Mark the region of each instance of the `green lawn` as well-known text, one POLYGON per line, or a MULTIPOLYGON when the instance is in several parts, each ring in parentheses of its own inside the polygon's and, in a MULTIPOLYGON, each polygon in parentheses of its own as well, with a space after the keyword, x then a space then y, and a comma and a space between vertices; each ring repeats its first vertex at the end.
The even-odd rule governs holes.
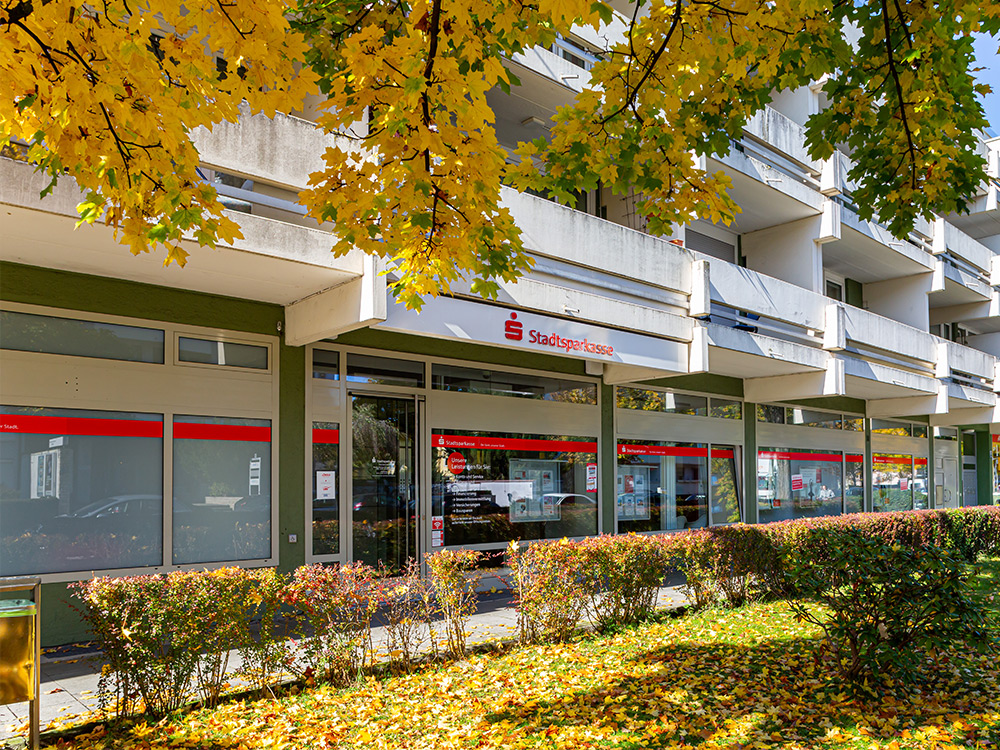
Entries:
MULTIPOLYGON (((829 667, 817 658, 818 631, 795 621, 785 603, 777 602, 730 610, 715 609, 562 645, 515 649, 500 653, 481 653, 459 663, 433 666, 403 677, 371 678, 344 691, 327 688, 293 691, 274 699, 237 702, 133 728, 113 739, 99 732, 71 743, 70 748, 140 748, 172 746, 207 748, 444 748, 731 747, 929 748, 968 747, 995 748, 1000 744, 1000 673, 995 660, 982 658, 976 669, 961 673, 943 656, 925 684, 882 692, 877 699, 859 700, 830 674, 829 667)), ((988 560, 976 582, 1000 618, 1000 560, 988 560)))

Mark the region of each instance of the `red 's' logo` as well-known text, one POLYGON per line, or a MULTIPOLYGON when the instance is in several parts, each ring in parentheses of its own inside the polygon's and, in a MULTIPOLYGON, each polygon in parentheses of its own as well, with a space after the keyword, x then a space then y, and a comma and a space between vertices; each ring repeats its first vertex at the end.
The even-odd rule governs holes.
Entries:
POLYGON ((523 334, 523 328, 522 323, 516 320, 517 314, 512 312, 510 315, 510 319, 505 323, 505 337, 508 339, 518 341, 522 340, 523 334))
POLYGON ((454 475, 460 474, 466 468, 466 459, 461 453, 453 452, 448 456, 447 465, 450 472, 454 475))

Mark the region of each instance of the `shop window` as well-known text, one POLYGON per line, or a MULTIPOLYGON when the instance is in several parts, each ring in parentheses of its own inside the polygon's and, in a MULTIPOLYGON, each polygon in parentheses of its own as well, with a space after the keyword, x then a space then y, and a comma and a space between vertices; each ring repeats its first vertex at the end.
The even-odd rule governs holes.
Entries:
POLYGON ((758 451, 757 474, 758 518, 760 522, 839 515, 844 507, 843 476, 843 457, 841 453, 773 448, 765 448, 758 451))
POLYGON ((333 380, 339 380, 339 354, 334 351, 317 349, 313 351, 313 378, 333 380))
POLYGON ((173 425, 173 563, 178 564, 263 559, 271 557, 271 424, 269 420, 221 418, 193 416, 176 416, 173 425))
POLYGON ((995 434, 991 434, 991 454, 992 476, 992 496, 991 500, 993 505, 1000 505, 1000 435, 995 434))
POLYGON ((844 430, 859 432, 864 432, 864 419, 861 417, 854 417, 850 415, 844 415, 843 422, 842 422, 844 430))
POLYGON ((712 445, 710 453, 710 521, 713 526, 724 525, 742 522, 742 507, 739 480, 739 460, 738 449, 732 446, 720 446, 712 445))
POLYGON ((788 408, 786 411, 786 424, 793 425, 822 428, 841 429, 841 414, 820 411, 797 408, 788 408))
POLYGON ((734 419, 738 420, 742 419, 742 402, 734 400, 711 398, 710 415, 716 418, 734 419))
POLYGON ((452 365, 432 365, 432 388, 449 391, 484 394, 572 403, 597 405, 597 385, 570 380, 452 365))
POLYGON ((616 510, 620 533, 677 530, 688 528, 701 528, 708 525, 708 489, 707 476, 708 450, 705 444, 628 440, 618 442, 617 455, 616 510))
POLYGON ((911 424, 911 433, 913 437, 920 438, 928 438, 928 429, 927 425, 915 424, 911 424))
POLYGON ((406 360, 357 354, 347 354, 347 381, 352 382, 420 388, 424 388, 424 363, 406 360))
POLYGON ((864 487, 865 483, 864 460, 863 454, 845 454, 845 478, 844 513, 858 513, 863 511, 864 505, 864 487))
POLYGON ((24 313, 0 310, 0 349, 161 364, 164 362, 164 330, 24 313))
POLYGON ((313 486, 312 499, 312 555, 334 555, 340 552, 340 539, 339 492, 338 488, 339 474, 339 425, 335 423, 314 422, 312 432, 313 486))
POLYGON ((597 533, 598 491, 597 440, 593 437, 561 437, 516 434, 433 430, 432 547, 476 544, 503 544, 513 540, 554 539, 592 535, 597 533))
POLYGON ((619 408, 661 412, 699 416, 708 416, 708 399, 703 396, 625 387, 619 387, 617 391, 617 404, 619 408))
POLYGON ((181 336, 178 340, 178 360, 184 362, 264 370, 268 369, 268 350, 266 346, 196 338, 181 336))
POLYGON ((871 432, 874 434, 881 434, 911 437, 911 428, 910 424, 888 420, 878 419, 871 419, 871 432))
POLYGON ((763 404, 758 404, 756 408, 757 421, 767 423, 784 424, 785 420, 785 408, 780 406, 763 404))
POLYGON ((925 509, 929 507, 928 502, 928 493, 929 489, 928 484, 929 477, 928 472, 928 460, 925 458, 915 457, 913 463, 913 507, 916 509, 925 509))
POLYGON ((908 510, 913 509, 913 474, 912 457, 908 455, 886 454, 874 454, 872 458, 873 462, 872 494, 873 510, 877 512, 908 510))
MULTIPOLYGON (((943 427, 934 427, 934 436, 935 440, 956 441, 958 440, 958 430, 956 429, 943 427)), ((922 426, 924 430, 923 438, 927 436, 926 430, 926 426, 922 426)))
POLYGON ((0 576, 137 568, 162 564, 163 417, 155 414, 0 406, 0 576))

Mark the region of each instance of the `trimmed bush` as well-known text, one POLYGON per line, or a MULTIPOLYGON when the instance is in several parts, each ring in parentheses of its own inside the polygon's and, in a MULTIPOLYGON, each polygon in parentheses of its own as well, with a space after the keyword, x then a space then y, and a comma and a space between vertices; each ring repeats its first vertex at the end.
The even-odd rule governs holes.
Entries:
POLYGON ((590 599, 587 583, 587 560, 582 545, 563 539, 557 542, 521 546, 512 541, 508 548, 507 560, 516 594, 519 639, 524 643, 553 641, 562 642, 569 640, 578 626, 590 599))
POLYGON ((309 565, 298 568, 281 594, 282 601, 293 607, 301 621, 298 632, 310 634, 300 644, 300 672, 308 680, 328 681, 343 684, 357 677, 363 668, 372 661, 371 624, 379 602, 379 592, 374 569, 361 563, 339 566, 309 565))
POLYGON ((927 651, 946 647, 957 640, 980 645, 992 644, 986 613, 973 594, 966 562, 957 551, 935 546, 908 546, 884 541, 859 529, 825 528, 814 531, 813 544, 820 558, 790 560, 787 574, 799 589, 824 604, 827 609, 818 611, 796 599, 790 603, 798 618, 823 628, 835 668, 843 677, 857 683, 888 677, 914 679, 927 651))
POLYGON ((476 590, 483 574, 475 568, 482 554, 475 550, 446 550, 424 556, 431 574, 431 582, 440 612, 444 619, 447 649, 454 658, 463 658, 466 652, 467 619, 476 611, 476 590))
POLYGON ((582 548, 586 573, 587 589, 590 596, 589 612, 595 625, 601 629, 636 623, 648 618, 654 610, 658 590, 663 584, 669 561, 666 548, 660 536, 630 535, 590 537, 578 543, 582 548))

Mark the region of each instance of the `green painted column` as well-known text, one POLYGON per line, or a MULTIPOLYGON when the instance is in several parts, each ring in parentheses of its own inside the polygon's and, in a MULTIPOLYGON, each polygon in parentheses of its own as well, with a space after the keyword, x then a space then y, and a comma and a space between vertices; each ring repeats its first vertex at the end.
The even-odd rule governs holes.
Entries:
POLYGON ((600 469, 600 492, 601 531, 607 534, 614 533, 615 526, 617 460, 617 451, 614 421, 615 399, 614 386, 608 385, 602 383, 600 387, 601 415, 600 446, 602 459, 600 469))
MULTIPOLYGON (((935 442, 933 432, 934 428, 928 425, 928 455, 927 496, 927 506, 930 510, 936 508, 935 473, 935 461, 934 456, 935 442)), ((959 492, 961 497, 961 469, 959 472, 959 492)), ((961 462, 961 454, 958 461, 961 462)))
POLYGON ((757 457, 756 420, 756 404, 744 402, 744 471, 744 522, 751 524, 758 522, 757 496, 757 457))
POLYGON ((271 500, 278 503, 278 568, 286 572, 304 564, 306 557, 306 527, 304 454, 306 450, 305 439, 305 382, 306 366, 305 347, 292 347, 281 343, 279 354, 280 359, 279 430, 279 460, 278 495, 271 500), (290 535, 295 535, 296 542, 290 542, 290 535))
POLYGON ((977 492, 979 505, 993 505, 993 475, 992 436, 988 426, 978 427, 975 434, 976 448, 977 492))
POLYGON ((865 431, 864 465, 866 473, 864 480, 864 495, 862 507, 862 512, 872 512, 873 506, 873 489, 872 485, 873 473, 873 460, 871 434, 871 419, 864 419, 865 431))

